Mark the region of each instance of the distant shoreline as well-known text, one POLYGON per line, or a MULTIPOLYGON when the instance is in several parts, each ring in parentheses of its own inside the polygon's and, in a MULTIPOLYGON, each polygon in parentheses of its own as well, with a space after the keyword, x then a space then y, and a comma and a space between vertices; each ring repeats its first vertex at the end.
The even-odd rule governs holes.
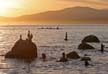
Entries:
POLYGON ((14 27, 19 26, 19 27, 26 26, 108 26, 108 24, 0 24, 0 27, 10 27, 10 26, 14 27))

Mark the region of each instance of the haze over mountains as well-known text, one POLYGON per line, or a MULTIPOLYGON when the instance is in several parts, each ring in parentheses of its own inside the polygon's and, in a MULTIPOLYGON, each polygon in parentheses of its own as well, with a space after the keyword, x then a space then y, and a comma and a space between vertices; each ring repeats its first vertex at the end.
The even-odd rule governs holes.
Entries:
POLYGON ((58 22, 73 23, 101 23, 105 24, 103 23, 108 23, 108 10, 104 10, 103 8, 103 10, 99 10, 87 7, 73 7, 71 8, 67 8, 62 10, 54 11, 49 11, 41 13, 29 15, 19 16, 21 17, 10 18, 0 17, 0 20, 15 21, 45 21, 49 22, 47 21, 52 22, 58 22))

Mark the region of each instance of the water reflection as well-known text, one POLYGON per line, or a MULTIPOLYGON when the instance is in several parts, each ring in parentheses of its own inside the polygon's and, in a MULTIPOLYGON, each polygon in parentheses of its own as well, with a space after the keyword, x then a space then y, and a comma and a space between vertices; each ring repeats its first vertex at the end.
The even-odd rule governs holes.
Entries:
MULTIPOLYGON (((108 26, 98 26, 94 27, 88 26, 84 27, 74 26, 63 27, 62 29, 58 30, 41 30, 36 28, 38 27, 31 26, 31 27, 24 26, 22 27, 0 27, 0 54, 4 54, 11 49, 13 45, 16 41, 18 38, 19 40, 19 35, 22 34, 24 39, 25 37, 26 39, 26 31, 30 29, 34 36, 34 40, 33 41, 37 44, 38 48, 38 54, 40 58, 41 53, 44 52, 48 55, 48 61, 43 63, 41 59, 39 58, 35 61, 33 61, 30 65, 24 61, 23 60, 9 59, 5 59, 4 57, 0 57, 0 74, 29 74, 31 73, 27 73, 28 69, 28 67, 29 65, 32 73, 33 74, 64 74, 62 73, 67 74, 65 73, 72 74, 93 74, 91 73, 98 74, 107 74, 108 72, 107 68, 108 66, 108 53, 101 54, 100 52, 86 51, 85 52, 79 51, 78 52, 77 47, 80 43, 83 38, 89 34, 93 34, 99 37, 100 41, 101 40, 107 41, 108 39, 108 34, 107 36, 108 30, 108 26), (93 64, 95 64, 95 66, 94 67, 90 67, 86 69, 81 61, 80 63, 79 60, 72 60, 67 63, 57 63, 56 60, 61 56, 60 54, 64 51, 67 53, 73 50, 76 51, 81 55, 87 53, 91 56, 93 60, 93 64), (68 35, 70 41, 66 42, 64 40, 64 33, 67 32, 69 33, 69 37, 68 35)), ((98 51, 98 46, 95 45, 95 46, 97 49, 98 51)), ((107 43, 106 44, 107 46, 107 43)))

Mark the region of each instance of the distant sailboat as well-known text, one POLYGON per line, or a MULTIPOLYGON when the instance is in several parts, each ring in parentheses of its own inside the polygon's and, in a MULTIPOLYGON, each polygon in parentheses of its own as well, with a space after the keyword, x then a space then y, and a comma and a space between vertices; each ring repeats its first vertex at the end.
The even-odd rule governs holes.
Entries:
POLYGON ((63 40, 67 41, 68 40, 67 33, 66 31, 65 35, 65 39, 63 40))

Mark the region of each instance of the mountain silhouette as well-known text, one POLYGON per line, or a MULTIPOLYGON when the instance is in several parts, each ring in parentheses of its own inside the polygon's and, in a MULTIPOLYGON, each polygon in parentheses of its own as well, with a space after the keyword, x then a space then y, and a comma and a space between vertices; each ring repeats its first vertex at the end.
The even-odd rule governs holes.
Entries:
POLYGON ((53 11, 49 11, 41 13, 34 14, 30 15, 26 15, 14 18, 11 18, 11 20, 20 21, 54 21, 54 22, 58 21, 65 22, 63 21, 69 22, 74 21, 79 22, 77 21, 90 22, 103 22, 103 23, 107 22, 108 24, 107 20, 108 22, 108 10, 106 9, 107 10, 103 9, 96 9, 88 7, 71 7, 73 8, 68 8, 61 10, 53 11))

